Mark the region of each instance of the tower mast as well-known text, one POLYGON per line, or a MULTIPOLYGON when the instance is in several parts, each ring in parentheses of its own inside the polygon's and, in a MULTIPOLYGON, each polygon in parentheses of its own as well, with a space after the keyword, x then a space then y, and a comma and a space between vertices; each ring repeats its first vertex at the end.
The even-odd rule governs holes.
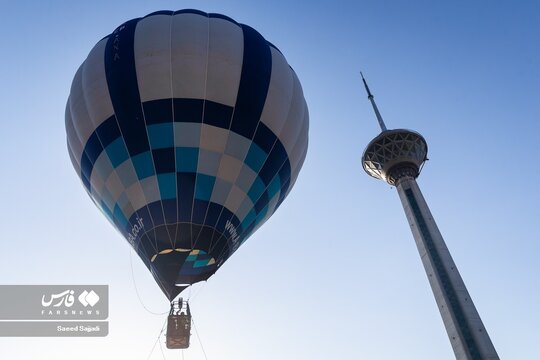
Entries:
POLYGON ((368 99, 369 99, 371 103, 377 119, 382 132, 387 130, 387 129, 383 119, 381 115, 375 102, 374 97, 371 92, 364 77, 362 72, 360 72, 364 86, 368 95, 368 99))
POLYGON ((454 262, 416 181, 427 157, 427 143, 420 134, 410 130, 402 129, 387 130, 367 83, 362 74, 362 79, 382 132, 369 143, 363 155, 363 168, 369 175, 396 187, 414 238, 438 307, 455 355, 457 360, 494 360, 499 358, 472 300, 454 262))

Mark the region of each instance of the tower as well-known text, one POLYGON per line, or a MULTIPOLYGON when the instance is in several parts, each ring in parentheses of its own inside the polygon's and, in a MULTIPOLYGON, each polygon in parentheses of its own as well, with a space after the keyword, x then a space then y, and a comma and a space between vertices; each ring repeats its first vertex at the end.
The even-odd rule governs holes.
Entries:
POLYGON ((396 187, 433 292, 455 355, 457 360, 476 360, 499 359, 496 351, 462 279, 416 181, 427 158, 427 143, 419 133, 404 129, 388 130, 378 109, 366 81, 362 75, 363 82, 382 132, 367 145, 362 158, 363 168, 369 175, 396 187))

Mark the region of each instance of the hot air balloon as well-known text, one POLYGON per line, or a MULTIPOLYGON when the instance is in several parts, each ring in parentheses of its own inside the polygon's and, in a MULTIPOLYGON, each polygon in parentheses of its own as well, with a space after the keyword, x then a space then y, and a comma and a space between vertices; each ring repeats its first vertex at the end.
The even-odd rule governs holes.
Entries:
POLYGON ((73 165, 91 199, 118 231, 126 238, 150 271, 163 292, 171 302, 186 286, 208 279, 277 209, 293 187, 307 153, 309 115, 299 80, 281 52, 252 28, 223 15, 191 10, 160 11, 124 23, 96 44, 75 74, 67 104, 65 119, 69 154, 73 165))

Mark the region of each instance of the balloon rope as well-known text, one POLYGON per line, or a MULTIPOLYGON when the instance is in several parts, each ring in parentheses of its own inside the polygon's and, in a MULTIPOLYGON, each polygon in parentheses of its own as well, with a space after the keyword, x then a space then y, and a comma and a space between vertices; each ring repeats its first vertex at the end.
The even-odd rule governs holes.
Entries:
POLYGON ((151 314, 156 315, 163 315, 168 313, 168 311, 159 313, 157 312, 152 311, 146 307, 142 300, 136 284, 133 266, 132 253, 132 248, 129 249, 130 259, 130 264, 131 270, 132 280, 135 290, 137 297, 140 303, 145 310, 151 314))
MULTIPOLYGON (((199 283, 199 286, 197 290, 196 290, 192 296, 191 289, 188 297, 188 301, 192 301, 196 296, 200 294, 202 290, 205 286, 206 285, 206 281, 202 283, 199 283)), ((190 288, 193 286, 191 284, 190 288)))
POLYGON ((166 358, 163 350, 162 343, 160 340, 159 343, 160 350, 163 360, 166 360, 166 358))
POLYGON ((166 325, 167 319, 166 319, 163 324, 160 332, 155 342, 154 343, 152 348, 147 358, 147 360, 149 360, 151 357, 158 342, 159 341, 162 334, 164 330, 166 325))
MULTIPOLYGON (((172 34, 174 17, 174 13, 170 18, 169 33, 169 62, 170 82, 171 104, 171 109, 173 129, 173 137, 175 132, 174 127, 175 122, 174 95, 174 85, 173 87, 174 78, 172 60, 173 49, 172 42, 172 34)), ((175 226, 173 246, 173 249, 176 249, 176 246, 178 234, 178 222, 175 226)), ((175 144, 174 159, 175 169, 175 173, 178 173, 180 171, 176 167, 178 163, 177 160, 177 155, 176 146, 175 144)), ((175 197, 176 205, 176 209, 180 208, 179 207, 178 200, 179 198, 178 189, 177 186, 175 190, 176 198, 175 197)), ((174 5, 172 5, 170 9, 174 11, 174 5)))
POLYGON ((193 327, 194 329, 198 340, 200 345, 205 359, 208 360, 206 353, 204 349, 204 347, 200 339, 199 334, 196 327, 193 317, 192 315, 192 319, 193 327))
MULTIPOLYGON (((207 98, 208 82, 208 71, 209 57, 210 45, 209 47, 210 39, 210 17, 207 13, 207 32, 206 55, 205 75, 204 88, 204 93, 202 110, 201 115, 201 124, 204 124, 206 102, 207 98)), ((195 249, 196 242, 197 241, 193 242, 193 216, 195 201, 195 196, 193 196, 191 211, 190 234, 191 250, 195 249)), ((197 162, 197 168, 195 174, 195 178, 194 182, 196 188, 197 186, 197 178, 198 178, 200 162, 197 162)), ((203 135, 202 132, 203 127, 201 126, 201 139, 203 135)), ((200 148, 198 151, 200 152, 200 148)), ((207 209, 208 212, 208 206, 207 209)))

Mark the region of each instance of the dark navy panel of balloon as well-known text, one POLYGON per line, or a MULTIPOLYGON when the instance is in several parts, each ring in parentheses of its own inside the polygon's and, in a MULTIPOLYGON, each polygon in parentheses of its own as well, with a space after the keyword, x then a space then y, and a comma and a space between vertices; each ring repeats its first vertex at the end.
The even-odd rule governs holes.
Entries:
POLYGON ((124 23, 111 34, 96 44, 74 78, 66 111, 66 128, 70 158, 85 188, 96 205, 137 251, 167 297, 173 299, 185 286, 209 278, 248 237, 272 215, 286 197, 295 182, 307 152, 309 117, 299 81, 281 53, 252 28, 219 14, 207 14, 193 9, 174 12, 162 11, 124 23))

